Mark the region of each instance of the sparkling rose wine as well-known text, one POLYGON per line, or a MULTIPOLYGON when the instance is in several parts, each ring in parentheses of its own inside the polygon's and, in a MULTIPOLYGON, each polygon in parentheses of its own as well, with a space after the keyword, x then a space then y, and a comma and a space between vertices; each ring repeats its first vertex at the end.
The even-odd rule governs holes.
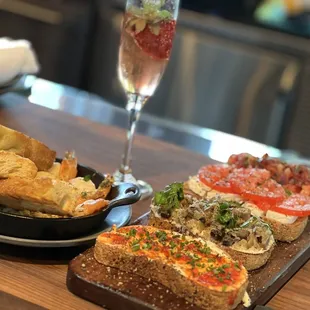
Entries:
POLYGON ((126 92, 148 97, 152 96, 156 89, 166 68, 171 52, 176 23, 174 19, 156 20, 149 20, 145 18, 133 15, 132 13, 126 13, 124 18, 121 39, 121 44, 119 54, 119 59, 118 72, 119 78, 126 92))

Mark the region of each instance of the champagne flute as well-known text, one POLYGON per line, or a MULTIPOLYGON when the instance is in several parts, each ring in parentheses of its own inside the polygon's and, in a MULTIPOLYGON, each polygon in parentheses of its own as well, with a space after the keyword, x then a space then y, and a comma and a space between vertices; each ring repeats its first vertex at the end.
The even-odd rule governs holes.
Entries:
POLYGON ((119 54, 118 73, 119 79, 127 95, 127 102, 126 109, 129 115, 129 125, 127 133, 127 139, 120 169, 115 172, 114 177, 116 182, 131 182, 139 185, 142 194, 142 198, 147 198, 152 195, 152 187, 144 181, 137 181, 132 174, 131 163, 131 154, 134 136, 137 124, 143 107, 147 101, 154 93, 163 75, 169 60, 176 28, 176 21, 179 9, 179 0, 127 0, 126 11, 123 21, 119 54))

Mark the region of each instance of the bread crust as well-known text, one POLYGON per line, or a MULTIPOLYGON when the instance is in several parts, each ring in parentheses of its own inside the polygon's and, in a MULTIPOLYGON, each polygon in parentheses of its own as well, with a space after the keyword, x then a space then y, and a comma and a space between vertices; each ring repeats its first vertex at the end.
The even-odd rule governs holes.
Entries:
POLYGON ((56 156, 56 152, 50 149, 45 145, 39 141, 32 138, 22 133, 6 127, 1 125, 0 126, 0 150, 8 151, 29 159, 35 163, 39 171, 47 171, 53 165, 56 156))
POLYGON ((14 153, 4 151, 0 151, 0 179, 4 179, 17 177, 26 178, 31 178, 29 179, 35 178, 36 175, 38 170, 35 164, 30 160, 26 158, 20 156, 14 153))
MULTIPOLYGON (((191 303, 195 304, 203 308, 211 310, 223 310, 234 309, 241 301, 245 293, 248 282, 246 275, 237 289, 232 289, 227 291, 217 290, 199 284, 184 275, 172 266, 169 262, 156 257, 151 259, 143 255, 135 255, 125 247, 118 244, 105 242, 104 234, 97 238, 94 252, 94 256, 98 262, 108 266, 114 267, 127 272, 133 272, 141 276, 158 282, 169 288, 177 295, 184 298, 191 303)), ((152 227, 144 227, 149 230, 152 227)))
POLYGON ((274 220, 269 219, 265 217, 264 216, 264 221, 268 223, 271 226, 275 239, 279 241, 286 242, 291 242, 297 239, 298 239, 305 229, 308 223, 308 217, 299 217, 294 223, 290 224, 284 224, 274 220))

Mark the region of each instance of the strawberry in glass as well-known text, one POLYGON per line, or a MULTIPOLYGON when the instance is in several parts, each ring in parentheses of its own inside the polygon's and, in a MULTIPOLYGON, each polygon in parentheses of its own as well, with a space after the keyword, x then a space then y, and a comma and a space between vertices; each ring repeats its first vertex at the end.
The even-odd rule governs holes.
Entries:
POLYGON ((119 78, 126 92, 137 94, 148 97, 153 95, 159 83, 167 65, 171 53, 172 45, 176 27, 176 22, 170 12, 166 10, 159 10, 164 1, 155 2, 143 1, 143 8, 138 8, 129 6, 124 18, 121 39, 121 44, 119 54, 119 78))

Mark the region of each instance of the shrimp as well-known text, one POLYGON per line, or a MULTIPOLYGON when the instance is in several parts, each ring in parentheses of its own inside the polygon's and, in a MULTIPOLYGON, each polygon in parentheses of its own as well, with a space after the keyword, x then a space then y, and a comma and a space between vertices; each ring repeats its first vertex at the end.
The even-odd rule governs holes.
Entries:
POLYGON ((59 179, 64 181, 68 181, 75 178, 77 175, 77 159, 75 156, 75 152, 73 151, 69 152, 66 152, 65 157, 62 161, 60 167, 59 175, 59 179))

